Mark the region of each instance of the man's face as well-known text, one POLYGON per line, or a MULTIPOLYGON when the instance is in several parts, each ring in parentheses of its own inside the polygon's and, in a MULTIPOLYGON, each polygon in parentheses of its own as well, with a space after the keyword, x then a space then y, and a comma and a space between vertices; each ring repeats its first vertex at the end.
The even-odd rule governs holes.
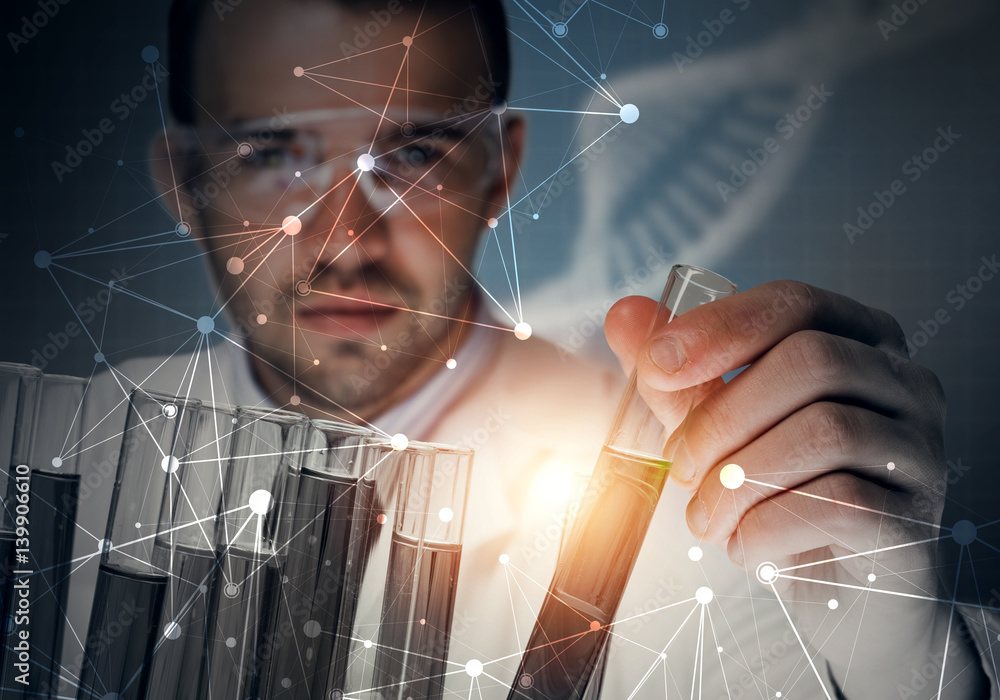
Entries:
POLYGON ((208 252, 227 312, 246 331, 255 369, 264 384, 288 383, 286 397, 297 393, 307 410, 333 411, 328 400, 367 418, 407 395, 450 358, 469 327, 449 319, 470 317, 474 284, 470 276, 479 234, 505 194, 500 143, 505 144, 508 175, 519 146, 520 127, 504 127, 489 109, 488 73, 470 13, 448 19, 407 9, 394 14, 381 7, 350 12, 328 0, 246 3, 219 19, 209 7, 202 18, 194 58, 198 156, 189 158, 180 208, 208 252))

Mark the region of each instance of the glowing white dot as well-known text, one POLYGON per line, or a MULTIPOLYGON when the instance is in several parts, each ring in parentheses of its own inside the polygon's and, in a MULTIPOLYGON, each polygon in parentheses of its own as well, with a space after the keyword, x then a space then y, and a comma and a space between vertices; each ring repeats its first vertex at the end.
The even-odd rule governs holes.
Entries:
POLYGON ((667 656, 668 655, 664 652, 661 652, 659 655, 659 659, 662 660, 666 660, 667 656))
POLYGON ((318 366, 320 363, 319 358, 313 360, 313 362, 314 366, 318 366))
POLYGON ((695 597, 698 603, 705 605, 712 601, 714 594, 712 590, 708 587, 701 587, 697 589, 695 597))
POLYGON ((520 322, 514 326, 514 334, 517 339, 522 340, 526 340, 531 336, 532 332, 531 326, 525 322, 520 322))
POLYGON ((163 415, 167 418, 172 418, 177 415, 178 409, 176 405, 171 403, 167 403, 162 407, 161 411, 163 415))
POLYGON ((457 361, 453 358, 451 358, 447 360, 445 364, 448 369, 455 369, 457 366, 457 361))
POLYGON ((765 562, 760 565, 757 570, 757 577, 762 583, 769 584, 773 583, 778 578, 778 571, 774 564, 765 562))
POLYGON ((256 322, 260 325, 265 325, 267 322, 267 316, 264 314, 258 314, 256 318, 256 322))
POLYGON ((163 634, 165 638, 172 640, 178 639, 182 631, 180 626, 175 622, 171 621, 165 625, 163 634))
POLYGON ((738 464, 728 464, 721 469, 720 474, 720 480, 724 487, 734 490, 740 487, 745 482, 745 472, 738 464))
POLYGON ((836 610, 839 606, 839 601, 836 599, 830 599, 828 602, 828 608, 831 610, 836 610))
MULTIPOLYGON (((106 553, 110 551, 112 547, 111 541, 107 539, 101 539, 98 543, 98 551, 102 553, 106 553)), ((136 523, 136 527, 139 528, 139 523, 136 523)))
POLYGON ((390 440, 390 444, 393 449, 398 451, 405 450, 408 445, 408 437, 401 433, 397 433, 392 436, 390 440))
POLYGON ((441 521, 446 523, 451 522, 454 518, 454 514, 453 510, 447 507, 445 507, 439 510, 438 516, 441 521))
POLYGON ((510 559, 508 555, 505 553, 499 556, 499 563, 500 563, 505 566, 509 563, 510 559))
POLYGON ((875 582, 877 578, 875 574, 874 573, 870 573, 869 575, 868 573, 867 580, 870 582, 875 582))
POLYGON ((284 218, 282 224, 281 228, 284 233, 291 236, 298 234, 301 230, 301 221, 296 215, 291 215, 284 218))
POLYGON ((296 170, 298 171, 295 171, 294 176, 297 178, 301 178, 301 175, 302 177, 301 171, 296 170))
POLYGON ((372 648, 373 644, 371 640, 365 640, 363 646, 364 644, 364 648, 368 649, 372 648))
POLYGON ((303 67, 299 66, 296 66, 293 70, 293 75, 296 77, 301 77, 304 75, 304 71, 303 67))
POLYGON ((692 546, 688 551, 688 556, 691 561, 695 562, 700 561, 703 557, 703 550, 698 546, 692 546))
POLYGON ((477 677, 481 675, 483 671, 483 665, 481 661, 474 659, 466 663, 465 672, 471 677, 477 677))
POLYGON ((359 156, 357 161, 359 169, 364 172, 368 172, 374 169, 374 159, 372 155, 368 153, 366 153, 359 156))
POLYGON ((782 695, 781 691, 776 691, 775 696, 777 698, 781 698, 782 696, 782 695))
POLYGON ((314 620, 309 620, 303 624, 303 632, 307 638, 316 638, 321 633, 321 627, 318 621, 314 620))
POLYGON ((383 344, 380 346, 380 350, 384 352, 388 349, 387 345, 383 344))
POLYGON ((179 467, 179 460, 173 456, 165 456, 161 461, 161 467, 166 473, 171 474, 176 472, 179 467))
POLYGON ((490 217, 487 222, 488 227, 492 229, 496 228, 498 224, 498 220, 494 217, 490 217))
POLYGON ((228 273, 236 275, 242 273, 245 267, 243 258, 233 256, 227 262, 226 266, 228 273))
POLYGON ((63 460, 59 457, 54 457, 51 461, 52 466, 57 469, 61 467, 63 463, 63 460))
POLYGON ((233 637, 228 637, 225 642, 227 647, 229 648, 233 648, 235 647, 237 642, 235 638, 233 637))
POLYGON ((722 653, 723 651, 723 647, 718 645, 717 650, 718 653, 722 653))
POLYGON ((249 498, 249 506, 254 513, 260 515, 266 514, 271 508, 273 504, 271 493, 266 490, 261 489, 253 492, 249 498))
POLYGON ((886 464, 888 470, 890 471, 895 470, 896 466, 894 462, 891 461, 886 464))
POLYGON ((624 104, 620 110, 620 117, 622 121, 628 124, 634 123, 639 117, 639 109, 633 104, 624 104))

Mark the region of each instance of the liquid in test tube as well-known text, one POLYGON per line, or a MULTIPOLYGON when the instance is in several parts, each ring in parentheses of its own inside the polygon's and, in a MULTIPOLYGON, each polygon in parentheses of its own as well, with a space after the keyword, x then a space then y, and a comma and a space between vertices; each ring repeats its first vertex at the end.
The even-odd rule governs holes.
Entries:
MULTIPOLYGON (((662 456, 668 433, 660 420, 653 414, 638 390, 637 374, 633 371, 618 407, 617 413, 558 561, 556 570, 521 661, 507 700, 578 700, 583 697, 603 654, 617 610, 669 473, 670 463, 662 456)), ((736 293, 735 285, 713 272, 692 266, 676 265, 672 270, 647 336, 675 317, 697 306, 736 293)))

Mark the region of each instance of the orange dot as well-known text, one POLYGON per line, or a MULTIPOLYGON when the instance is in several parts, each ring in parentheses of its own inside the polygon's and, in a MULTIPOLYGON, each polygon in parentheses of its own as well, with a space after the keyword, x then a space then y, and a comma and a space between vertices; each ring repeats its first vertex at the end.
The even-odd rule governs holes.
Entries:
POLYGON ((421 618, 419 622, 420 622, 421 625, 425 625, 426 624, 426 620, 423 618, 421 618))
POLYGON ((590 623, 590 630, 593 631, 597 631, 599 630, 601 626, 599 622, 595 620, 590 623))
POLYGON ((385 514, 379 514, 376 519, 379 524, 385 524, 387 520, 387 518, 385 514))

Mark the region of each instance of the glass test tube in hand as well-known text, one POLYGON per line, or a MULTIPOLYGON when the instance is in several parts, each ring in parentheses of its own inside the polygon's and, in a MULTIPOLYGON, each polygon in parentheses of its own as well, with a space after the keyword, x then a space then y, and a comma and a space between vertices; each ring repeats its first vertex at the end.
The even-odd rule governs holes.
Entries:
MULTIPOLYGON (((668 475, 670 463, 662 457, 668 434, 662 422, 652 413, 637 387, 637 373, 633 370, 617 410, 616 416, 558 560, 555 573, 533 629, 508 699, 566 700, 582 698, 604 652, 609 631, 668 475)), ((672 319, 700 305, 736 293, 736 286, 711 271, 691 266, 674 265, 647 335, 672 319)))
POLYGON ((201 405, 199 401, 134 389, 131 395, 105 539, 100 542, 101 560, 79 683, 79 700, 101 700, 113 692, 122 700, 144 700, 147 692, 149 664, 157 637, 156 632, 169 579, 168 574, 155 560, 155 540, 164 490, 169 477, 179 469, 181 459, 187 454, 201 405))
POLYGON ((287 498, 285 489, 295 487, 309 421, 302 414, 267 410, 237 408, 232 455, 221 499, 216 544, 219 567, 209 591, 208 626, 210 631, 200 679, 199 697, 208 699, 262 697, 267 683, 264 677, 273 649, 268 621, 280 592, 281 565, 290 521, 282 511, 287 498))
POLYGON ((473 455, 472 450, 411 442, 407 448, 411 458, 399 487, 396 517, 390 548, 388 572, 378 635, 373 690, 388 699, 424 698, 434 700, 443 697, 448 653, 462 547, 462 533, 473 455))

